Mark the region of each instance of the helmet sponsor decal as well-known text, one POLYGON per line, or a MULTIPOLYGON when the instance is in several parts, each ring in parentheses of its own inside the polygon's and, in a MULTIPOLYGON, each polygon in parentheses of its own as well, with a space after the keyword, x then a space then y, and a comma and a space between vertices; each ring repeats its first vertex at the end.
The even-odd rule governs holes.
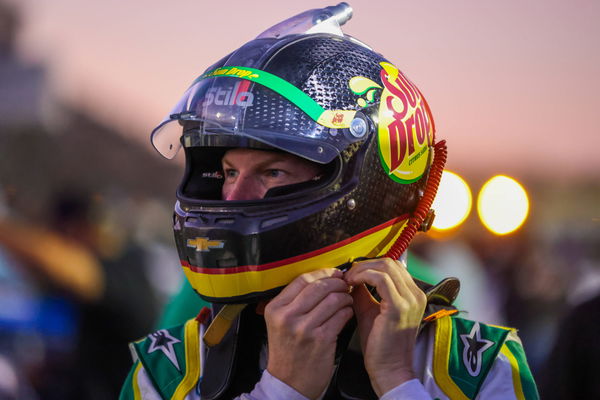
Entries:
POLYGON ((211 250, 209 249, 216 248, 224 248, 224 241, 216 240, 211 240, 205 237, 197 237, 194 239, 187 239, 187 246, 190 247, 195 248, 196 251, 207 252, 211 250))
POLYGON ((418 89, 393 65, 386 62, 381 62, 382 69, 380 74, 383 87, 379 108, 379 121, 378 138, 380 157, 384 169, 392 180, 402 183, 410 183, 420 179, 428 166, 430 147, 433 137, 433 125, 422 95, 418 89))
POLYGON ((378 116, 379 120, 378 141, 380 158, 383 168, 391 179, 401 183, 411 183, 421 178, 428 165, 430 146, 432 141, 433 127, 421 93, 395 66, 386 62, 381 62, 382 69, 380 73, 382 86, 370 79, 360 76, 353 77, 348 83, 353 93, 361 97, 357 100, 357 104, 364 108, 375 102, 375 95, 381 91, 378 116))
POLYGON ((360 98, 356 101, 358 105, 363 108, 368 106, 375 101, 375 94, 382 89, 382 86, 371 80, 365 77, 357 76, 350 79, 349 86, 353 93, 359 96, 365 96, 360 98))
POLYGON ((251 68, 235 67, 231 67, 218 68, 208 72, 199 77, 196 81, 210 77, 223 76, 228 76, 251 80, 259 77, 258 72, 262 72, 251 68))
POLYGON ((221 105, 235 105, 243 107, 248 107, 253 105, 254 95, 250 92, 248 90, 250 83, 249 81, 237 81, 232 88, 213 87, 208 90, 203 101, 202 106, 206 107, 212 104, 221 105))
POLYGON ((316 122, 324 126, 337 129, 342 128, 348 128, 350 125, 353 118, 356 113, 356 110, 324 110, 322 114, 319 117, 316 122))
POLYGON ((223 179, 224 177, 222 172, 220 171, 215 171, 211 172, 203 172, 201 176, 203 177, 201 178, 218 179, 223 179))
MULTIPOLYGON (((349 128, 357 110, 326 110, 313 99, 301 90, 287 81, 277 76, 262 70, 237 66, 229 66, 215 69, 204 74, 197 78, 191 86, 204 79, 216 77, 227 77, 236 78, 258 83, 272 90, 288 100, 302 110, 312 119, 319 124, 329 128, 339 129, 342 128, 349 128)), ((209 99, 209 94, 205 101, 212 101, 218 104, 217 101, 223 102, 223 105, 240 105, 247 106, 252 104, 252 99, 247 94, 239 93, 235 96, 230 94, 228 98, 227 91, 212 93, 213 97, 209 99)))

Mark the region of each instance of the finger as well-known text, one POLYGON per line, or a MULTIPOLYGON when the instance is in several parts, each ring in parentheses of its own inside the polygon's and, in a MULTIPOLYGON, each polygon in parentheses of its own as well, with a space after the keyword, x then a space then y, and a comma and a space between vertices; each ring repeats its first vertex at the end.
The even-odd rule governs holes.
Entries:
POLYGON ((303 274, 297 277, 284 288, 281 293, 274 298, 272 302, 277 305, 283 305, 288 304, 293 301, 300 292, 309 284, 317 280, 333 277, 341 277, 343 273, 339 270, 334 268, 325 268, 306 273, 303 274))
POLYGON ((379 312, 379 302, 376 300, 365 286, 364 283, 356 286, 352 292, 353 302, 353 307, 356 315, 359 320, 364 319, 374 319, 379 312))
POLYGON ((399 276, 399 272, 395 271, 400 266, 397 266, 396 261, 389 258, 383 258, 379 259, 372 259, 360 261, 353 263, 351 269, 347 271, 344 275, 344 279, 351 279, 353 275, 358 273, 367 269, 373 269, 389 273, 393 273, 399 276))
POLYGON ((421 298, 425 297, 426 300, 425 292, 420 288, 417 284, 413 277, 410 274, 404 262, 395 261, 402 267, 398 269, 398 273, 404 278, 406 285, 416 298, 421 298))
POLYGON ((292 302, 288 303, 291 311, 301 315, 309 312, 320 305, 326 298, 332 294, 339 293, 337 294, 345 295, 350 298, 348 285, 342 278, 327 278, 317 280, 306 285, 294 299, 292 302))
POLYGON ((352 307, 348 306, 340 309, 338 311, 331 315, 331 317, 325 321, 319 326, 314 329, 316 337, 324 340, 335 339, 353 315, 353 311, 352 307))
POLYGON ((376 288, 377 292, 382 299, 381 304, 397 305, 401 305, 404 301, 401 296, 400 296, 392 279, 388 273, 373 269, 365 269, 357 273, 353 274, 351 282, 354 285, 365 283, 370 285, 376 288))
POLYGON ((379 316, 383 317, 387 325, 396 329, 400 328, 404 329, 417 327, 421 320, 425 308, 426 300, 425 295, 421 292, 422 297, 414 296, 406 297, 400 296, 388 274, 375 270, 370 269, 361 272, 354 278, 358 281, 361 281, 375 287, 381 299, 379 310, 379 316))
POLYGON ((353 306, 356 312, 360 314, 363 314, 369 310, 374 306, 378 307, 379 303, 372 295, 369 291, 364 284, 358 284, 353 288, 352 292, 353 302, 353 306))
POLYGON ((411 276, 405 270, 403 264, 389 258, 382 258, 358 262, 346 273, 345 278, 352 286, 353 282, 353 277, 367 269, 376 270, 389 275, 400 296, 414 296, 414 292, 410 287, 414 282, 411 276))
POLYGON ((410 299, 410 301, 420 301, 425 298, 424 293, 417 285, 413 278, 408 271, 404 262, 387 258, 383 258, 381 259, 376 259, 368 260, 356 263, 356 266, 346 273, 345 278, 351 285, 352 274, 360 272, 360 271, 368 268, 377 270, 388 273, 392 279, 400 295, 405 298, 410 299))
POLYGON ((308 313, 303 316, 303 324, 308 330, 322 325, 331 318, 343 308, 351 307, 353 303, 353 297, 347 292, 333 292, 329 294, 316 304, 314 308, 310 309, 308 313))
POLYGON ((352 292, 354 313, 357 318, 360 336, 361 348, 365 349, 367 340, 375 319, 379 313, 379 304, 374 297, 373 297, 364 284, 361 284, 356 286, 352 292))

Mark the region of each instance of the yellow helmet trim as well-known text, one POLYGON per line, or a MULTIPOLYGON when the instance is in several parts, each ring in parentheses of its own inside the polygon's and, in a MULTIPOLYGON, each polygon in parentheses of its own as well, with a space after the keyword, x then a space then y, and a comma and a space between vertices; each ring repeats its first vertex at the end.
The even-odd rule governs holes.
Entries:
POLYGON ((407 217, 403 216, 389 221, 345 240, 325 248, 277 262, 254 266, 239 267, 231 270, 219 269, 212 273, 206 268, 195 268, 182 260, 182 266, 185 274, 194 289, 202 295, 213 298, 227 298, 265 291, 286 285, 301 274, 323 268, 337 267, 360 257, 374 258, 386 254, 401 232, 407 222, 407 217))

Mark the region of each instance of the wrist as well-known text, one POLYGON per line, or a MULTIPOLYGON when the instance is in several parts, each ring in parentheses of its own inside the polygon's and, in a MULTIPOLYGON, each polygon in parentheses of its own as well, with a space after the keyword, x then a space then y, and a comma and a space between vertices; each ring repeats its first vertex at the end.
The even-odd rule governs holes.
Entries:
POLYGON ((317 399, 321 393, 321 389, 315 387, 315 381, 305 379, 308 374, 298 373, 279 373, 282 372, 269 367, 265 370, 269 375, 307 399, 317 399))
POLYGON ((404 383, 417 378, 412 368, 404 368, 402 369, 395 369, 372 374, 370 374, 372 386, 378 396, 379 397, 404 383))

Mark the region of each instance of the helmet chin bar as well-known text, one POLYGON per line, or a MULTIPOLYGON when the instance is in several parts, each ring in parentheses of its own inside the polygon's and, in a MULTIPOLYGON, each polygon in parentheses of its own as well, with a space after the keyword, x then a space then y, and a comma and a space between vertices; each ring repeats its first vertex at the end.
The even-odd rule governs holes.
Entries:
POLYGON ((407 250, 409 244, 418 230, 427 231, 431 226, 434 215, 431 207, 437 192, 445 164, 447 160, 447 151, 446 140, 438 141, 434 146, 434 159, 431 166, 424 194, 419 201, 416 208, 402 232, 396 241, 388 251, 386 257, 397 259, 407 250))

